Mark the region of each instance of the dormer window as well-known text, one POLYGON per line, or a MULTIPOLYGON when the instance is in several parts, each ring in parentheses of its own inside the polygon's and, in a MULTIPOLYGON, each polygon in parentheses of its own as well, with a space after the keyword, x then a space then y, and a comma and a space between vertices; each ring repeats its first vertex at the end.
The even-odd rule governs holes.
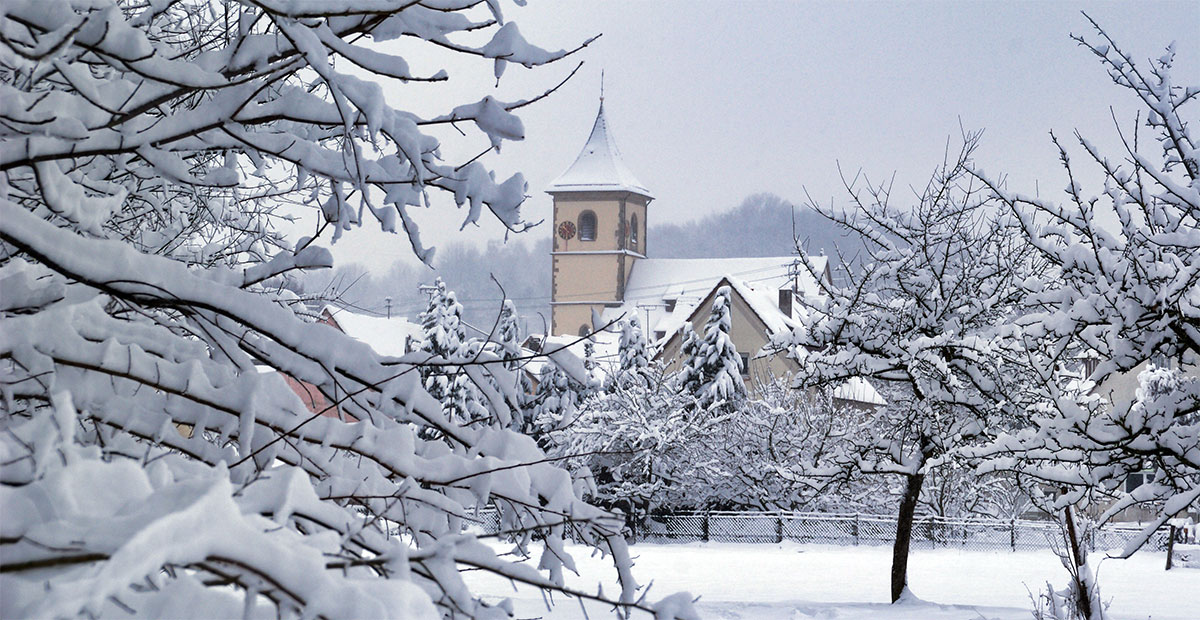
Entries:
POLYGON ((675 311, 677 299, 664 299, 665 309, 667 313, 672 313, 675 311))
POLYGON ((597 219, 596 214, 592 211, 588 210, 582 212, 578 219, 578 229, 580 241, 595 241, 597 232, 597 219))

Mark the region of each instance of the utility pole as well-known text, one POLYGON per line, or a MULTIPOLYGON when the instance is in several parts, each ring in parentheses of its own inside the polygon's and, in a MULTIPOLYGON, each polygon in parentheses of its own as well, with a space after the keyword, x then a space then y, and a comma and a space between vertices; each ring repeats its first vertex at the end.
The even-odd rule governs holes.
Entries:
POLYGON ((391 317, 391 311, 393 298, 390 296, 386 296, 384 299, 386 307, 386 315, 389 320, 391 317))

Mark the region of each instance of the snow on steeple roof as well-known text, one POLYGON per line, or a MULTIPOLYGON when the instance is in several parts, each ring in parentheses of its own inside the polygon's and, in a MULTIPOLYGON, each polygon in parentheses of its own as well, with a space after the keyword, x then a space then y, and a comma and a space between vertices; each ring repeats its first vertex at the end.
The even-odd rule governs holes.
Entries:
POLYGON ((587 142, 575 161, 565 172, 552 182, 547 192, 552 194, 556 193, 598 191, 626 191, 650 198, 654 198, 649 191, 638 181, 623 161, 608 127, 604 112, 602 96, 600 106, 593 128, 587 142))

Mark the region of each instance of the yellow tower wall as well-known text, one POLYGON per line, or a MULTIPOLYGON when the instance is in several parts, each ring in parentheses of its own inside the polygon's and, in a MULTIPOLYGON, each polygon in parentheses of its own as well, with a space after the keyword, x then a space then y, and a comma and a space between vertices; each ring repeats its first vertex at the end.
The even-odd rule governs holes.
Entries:
POLYGON ((646 218, 648 199, 632 192, 566 192, 554 194, 554 217, 551 334, 577 334, 581 325, 590 325, 592 310, 601 311, 608 306, 620 305, 624 297, 624 287, 638 258, 644 255, 646 244, 646 218), (580 217, 586 210, 596 215, 596 235, 594 240, 581 240, 580 217), (562 222, 572 222, 575 226, 575 237, 565 240, 557 233, 562 222), (597 304, 582 304, 565 302, 602 302, 597 304))

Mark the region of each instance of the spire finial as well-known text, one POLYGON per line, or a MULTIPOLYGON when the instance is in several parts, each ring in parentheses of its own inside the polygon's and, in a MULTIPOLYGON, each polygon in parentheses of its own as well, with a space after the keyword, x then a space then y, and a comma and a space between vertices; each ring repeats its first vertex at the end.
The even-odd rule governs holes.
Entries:
POLYGON ((601 73, 600 96, 600 102, 602 106, 604 99, 604 72, 603 68, 601 73))

